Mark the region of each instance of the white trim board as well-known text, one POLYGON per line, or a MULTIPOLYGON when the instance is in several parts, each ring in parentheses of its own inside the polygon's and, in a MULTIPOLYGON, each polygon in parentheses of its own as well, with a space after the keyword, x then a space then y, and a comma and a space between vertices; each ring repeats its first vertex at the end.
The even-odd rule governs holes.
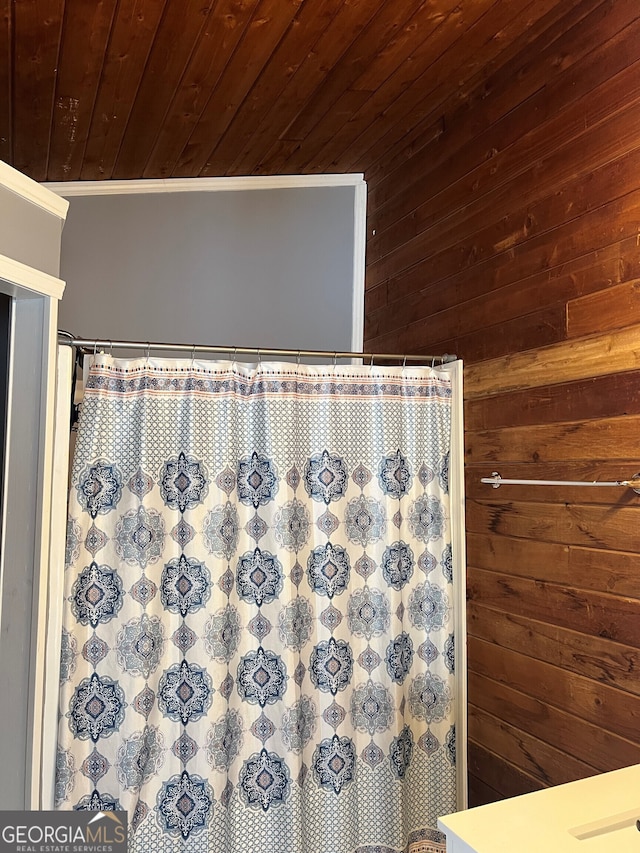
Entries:
MULTIPOLYGON (((60 279, 22 263, 7 256, 0 254, 0 278, 9 283, 33 292, 34 297, 48 297, 61 300, 66 283, 60 279)), ((2 292, 7 292, 14 296, 16 295, 15 289, 2 288, 2 292)))
POLYGON ((65 198, 88 195, 134 194, 204 191, 235 191, 332 186, 357 186, 365 183, 363 173, 342 174, 263 176, 216 177, 209 178, 130 180, 80 181, 43 183, 42 186, 65 198))
POLYGON ((69 205, 68 201, 42 184, 39 184, 2 161, 0 161, 0 185, 24 199, 50 213, 64 221, 66 217, 69 205))

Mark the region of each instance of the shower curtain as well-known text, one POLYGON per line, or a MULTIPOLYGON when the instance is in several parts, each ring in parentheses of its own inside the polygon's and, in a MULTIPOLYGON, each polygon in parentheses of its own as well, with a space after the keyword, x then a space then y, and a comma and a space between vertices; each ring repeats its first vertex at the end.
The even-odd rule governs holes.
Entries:
POLYGON ((454 657, 451 530, 448 487, 452 385, 446 372, 428 368, 224 363, 144 358, 128 360, 96 355, 88 376, 74 458, 67 534, 56 787, 58 809, 128 810, 131 851, 235 853, 258 850, 268 853, 423 853, 445 849, 436 818, 456 809, 454 657))

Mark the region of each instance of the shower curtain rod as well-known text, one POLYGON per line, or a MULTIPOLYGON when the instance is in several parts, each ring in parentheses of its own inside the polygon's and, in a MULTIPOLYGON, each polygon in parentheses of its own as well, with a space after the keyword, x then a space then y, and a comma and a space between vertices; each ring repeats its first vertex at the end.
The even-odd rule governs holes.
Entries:
POLYGON ((416 363, 448 363, 458 360, 454 354, 432 355, 407 355, 401 354, 349 352, 296 349, 283 349, 185 344, 134 341, 114 341, 102 339, 90 339, 76 338, 66 331, 58 331, 58 344, 82 348, 87 351, 125 349, 142 350, 148 353, 152 350, 173 351, 191 353, 217 353, 230 355, 255 355, 259 358, 276 356, 289 357, 315 357, 335 360, 339 358, 360 358, 372 362, 380 359, 416 363))
POLYGON ((481 483, 492 485, 495 490, 502 485, 527 485, 595 487, 628 487, 638 494, 640 494, 640 474, 635 474, 629 480, 611 481, 565 481, 526 479, 512 479, 502 478, 500 474, 496 472, 492 472, 492 477, 481 478, 481 483))

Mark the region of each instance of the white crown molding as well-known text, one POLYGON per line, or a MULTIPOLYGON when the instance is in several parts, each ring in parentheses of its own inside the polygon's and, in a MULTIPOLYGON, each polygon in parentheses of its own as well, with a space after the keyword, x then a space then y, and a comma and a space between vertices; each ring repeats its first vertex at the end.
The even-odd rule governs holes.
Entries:
POLYGON ((0 161, 0 185, 55 216, 65 222, 69 205, 68 201, 50 190, 45 185, 40 184, 13 168, 3 161, 0 161))
POLYGON ((363 183, 363 173, 343 174, 262 176, 220 177, 179 179, 119 180, 52 182, 41 184, 47 189, 63 197, 95 195, 164 193, 199 191, 231 191, 262 190, 332 186, 356 186, 363 183))
MULTIPOLYGON (((4 255, 0 254, 0 279, 17 286, 33 292, 34 296, 45 296, 60 300, 64 292, 65 282, 57 278, 4 255)), ((7 291, 0 287, 1 292, 7 291)))

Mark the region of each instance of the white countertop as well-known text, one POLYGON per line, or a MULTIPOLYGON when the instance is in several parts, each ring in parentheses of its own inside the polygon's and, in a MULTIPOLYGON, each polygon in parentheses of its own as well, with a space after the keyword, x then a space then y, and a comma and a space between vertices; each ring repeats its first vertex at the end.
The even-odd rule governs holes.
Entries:
POLYGON ((447 853, 575 853, 640 853, 640 833, 636 827, 636 820, 640 818, 640 764, 630 767, 445 816, 438 821, 441 830, 447 833, 447 853))

